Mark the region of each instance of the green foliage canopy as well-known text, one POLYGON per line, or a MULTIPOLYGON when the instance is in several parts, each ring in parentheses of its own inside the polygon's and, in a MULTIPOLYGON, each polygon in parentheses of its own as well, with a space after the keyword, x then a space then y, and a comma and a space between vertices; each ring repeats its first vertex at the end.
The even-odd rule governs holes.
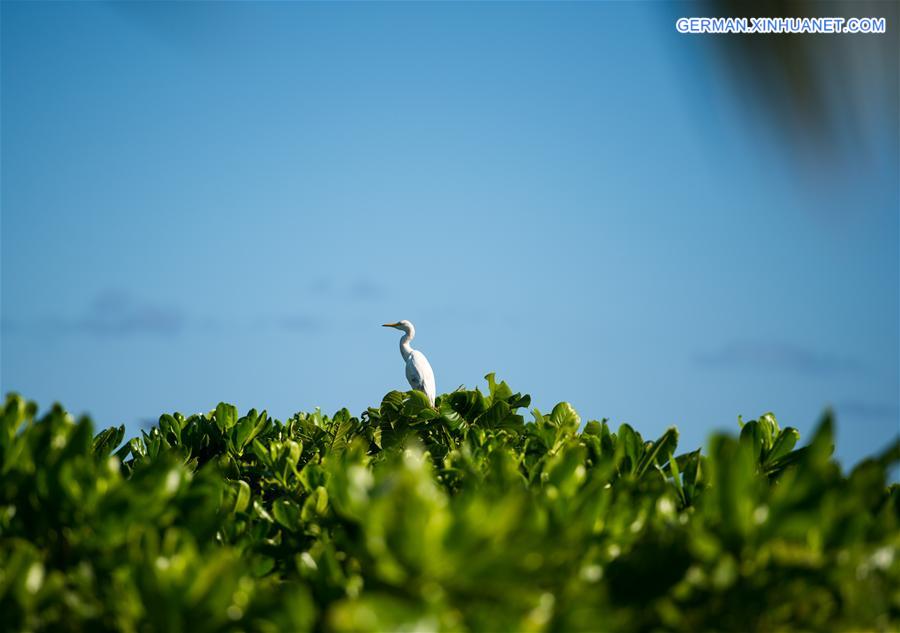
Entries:
POLYGON ((606 420, 583 422, 567 402, 524 421, 531 400, 488 374, 488 392, 459 390, 439 397, 434 409, 420 392, 389 392, 380 405, 354 418, 345 408, 329 418, 320 412, 297 414, 283 423, 253 409, 244 416, 224 402, 206 415, 163 414, 155 427, 122 444, 124 426, 96 434, 89 419, 74 420, 58 405, 38 419, 36 405, 11 394, 0 413, 0 623, 4 630, 246 631, 670 631, 895 630, 900 626, 900 487, 887 485, 886 471, 900 456, 898 444, 844 474, 831 457, 833 424, 826 414, 808 445, 797 449, 798 431, 780 427, 772 413, 742 424, 739 437, 714 434, 707 450, 678 453, 676 428, 649 442, 626 423, 613 430, 606 420))

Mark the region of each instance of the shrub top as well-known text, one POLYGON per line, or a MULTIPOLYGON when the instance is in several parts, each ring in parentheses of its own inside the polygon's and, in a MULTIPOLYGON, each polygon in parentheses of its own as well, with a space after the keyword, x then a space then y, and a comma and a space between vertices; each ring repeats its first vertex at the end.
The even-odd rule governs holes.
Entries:
POLYGON ((283 423, 253 409, 244 415, 224 402, 206 415, 162 414, 158 425, 123 444, 124 426, 95 433, 89 418, 74 420, 58 405, 38 419, 36 405, 8 395, 0 420, 0 621, 8 630, 218 631, 222 630, 349 631, 438 630, 456 631, 811 630, 891 630, 900 627, 900 487, 887 485, 886 471, 900 456, 900 442, 845 474, 832 459, 833 423, 826 413, 808 445, 799 448, 796 428, 781 428, 771 413, 741 424, 739 436, 713 435, 707 451, 678 452, 675 427, 650 442, 625 423, 613 429, 606 420, 585 423, 567 402, 524 418, 530 399, 489 375, 487 392, 459 390, 439 397, 433 409, 421 392, 392 392, 356 418, 343 408, 332 416, 300 412, 283 423))

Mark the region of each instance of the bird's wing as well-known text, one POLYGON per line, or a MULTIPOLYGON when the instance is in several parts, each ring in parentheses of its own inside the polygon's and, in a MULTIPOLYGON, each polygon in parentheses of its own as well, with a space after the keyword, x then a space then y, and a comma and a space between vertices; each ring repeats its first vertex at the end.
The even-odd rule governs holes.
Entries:
POLYGON ((406 376, 411 388, 421 390, 424 386, 419 372, 415 365, 414 356, 410 355, 408 358, 406 364, 406 376))
POLYGON ((420 369, 421 365, 421 362, 417 363, 416 352, 413 352, 408 358, 406 364, 406 376, 409 383, 412 388, 418 390, 424 390, 424 383, 422 373, 420 369))
POLYGON ((436 384, 433 371, 426 357, 419 350, 414 350, 407 361, 406 368, 406 375, 409 382, 413 389, 423 391, 428 397, 433 405, 436 394, 436 384))

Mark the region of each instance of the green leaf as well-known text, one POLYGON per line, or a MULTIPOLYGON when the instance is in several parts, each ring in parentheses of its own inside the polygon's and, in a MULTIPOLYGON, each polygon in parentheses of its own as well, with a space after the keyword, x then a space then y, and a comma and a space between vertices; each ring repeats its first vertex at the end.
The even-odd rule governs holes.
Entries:
POLYGON ((522 417, 512 413, 507 402, 500 400, 493 404, 475 419, 474 424, 480 427, 490 429, 496 429, 507 428, 512 429, 521 427, 524 423, 524 419, 522 417))
POLYGON ((251 497, 251 489, 249 484, 241 479, 234 482, 237 494, 234 506, 232 512, 242 512, 246 510, 249 505, 251 497))
POLYGON ((301 519, 306 522, 313 521, 326 514, 328 507, 328 495, 326 490, 323 486, 319 486, 308 496, 304 502, 301 514, 301 519))
POLYGON ((92 452, 98 458, 106 458, 121 442, 125 433, 125 428, 123 424, 118 427, 111 427, 103 431, 94 438, 92 445, 92 452))
POLYGON ((640 463, 636 473, 640 477, 645 473, 651 465, 658 464, 661 458, 666 458, 673 453, 677 446, 678 440, 678 430, 674 427, 670 427, 652 446, 644 455, 640 463))
POLYGON ((763 453, 763 432, 758 421, 754 420, 745 423, 741 430, 740 441, 748 447, 755 460, 759 460, 763 453))
POLYGON ((297 531, 300 525, 301 511, 299 506, 292 500, 285 498, 279 498, 273 504, 272 509, 272 513, 276 521, 284 527, 292 531, 297 531))
POLYGON ((271 469, 275 467, 273 462, 270 451, 263 443, 256 439, 253 439, 250 444, 252 453, 262 464, 271 469))
POLYGON ((769 463, 773 462, 787 455, 794 447, 799 440, 799 432, 794 427, 787 427, 781 430, 774 442, 772 447, 766 458, 769 463))
POLYGON ((311 462, 304 466, 299 475, 299 480, 307 491, 312 492, 317 488, 325 485, 328 478, 328 473, 321 465, 311 462))
POLYGON ((178 421, 172 415, 166 414, 162 414, 159 419, 158 425, 161 432, 167 439, 170 445, 177 446, 181 445, 181 434, 182 428, 178 421))
POLYGON ((828 409, 823 414, 816 428, 813 433, 813 437, 809 446, 810 450, 813 454, 812 458, 818 462, 824 463, 830 458, 834 451, 834 418, 832 410, 828 409))
POLYGON ((674 457, 671 451, 668 454, 668 465, 673 482, 682 504, 686 504, 687 500, 678 465, 678 461, 674 457))
POLYGON ((571 405, 566 402, 561 402, 556 405, 549 416, 550 423, 560 429, 575 432, 580 425, 581 421, 580 417, 571 405))
POLYGON ((395 421, 400 417, 404 402, 405 396, 404 392, 392 391, 384 396, 379 411, 382 420, 389 423, 395 421))
POLYGON ((247 415, 239 420, 231 430, 231 434, 233 450, 239 454, 242 453, 245 447, 267 427, 269 421, 265 410, 259 415, 254 408, 247 415))
POLYGON ((479 390, 477 389, 471 391, 459 391, 449 394, 449 405, 462 419, 470 422, 475 420, 478 416, 486 410, 487 406, 486 400, 479 390))
POLYGON ((770 451, 775 441, 779 434, 779 426, 773 413, 769 412, 760 416, 758 423, 760 427, 761 435, 761 440, 764 451, 770 451))
POLYGON ((498 384, 495 380, 495 373, 488 373, 485 377, 488 383, 490 400, 491 403, 495 403, 499 401, 507 401, 512 397, 513 393, 506 382, 502 381, 498 384))
POLYGON ((629 424, 623 423, 619 428, 617 432, 617 442, 621 444, 625 455, 630 461, 630 467, 629 472, 636 472, 640 464, 640 460, 644 451, 641 439, 629 424))
POLYGON ((215 420, 218 427, 224 431, 229 429, 236 424, 238 417, 237 408, 232 405, 220 402, 217 406, 215 412, 215 420))
POLYGON ((414 390, 406 393, 407 396, 403 403, 402 412, 403 416, 415 418, 422 412, 432 410, 431 404, 427 396, 421 391, 414 390))

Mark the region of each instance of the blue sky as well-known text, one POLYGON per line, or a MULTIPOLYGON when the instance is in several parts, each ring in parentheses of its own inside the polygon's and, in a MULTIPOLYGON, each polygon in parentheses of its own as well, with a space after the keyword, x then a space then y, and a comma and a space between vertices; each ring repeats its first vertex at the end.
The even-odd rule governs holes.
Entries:
POLYGON ((711 431, 769 411, 807 434, 827 405, 838 414, 838 456, 850 463, 890 442, 900 426, 897 83, 896 34, 856 37, 864 72, 830 78, 839 116, 822 149, 804 148, 748 97, 739 71, 720 64, 712 39, 675 33, 675 14, 701 14, 697 4, 392 4, 2 3, 2 391, 16 390, 46 406, 56 400, 104 425, 126 423, 132 433, 164 411, 205 412, 222 399, 285 417, 298 410, 350 408, 356 414, 405 382, 396 333, 380 323, 410 318, 419 330, 415 344, 433 363, 440 392, 480 384, 491 370, 546 409, 569 400, 584 417, 631 423, 648 438, 678 424, 684 449, 701 445, 711 431))

